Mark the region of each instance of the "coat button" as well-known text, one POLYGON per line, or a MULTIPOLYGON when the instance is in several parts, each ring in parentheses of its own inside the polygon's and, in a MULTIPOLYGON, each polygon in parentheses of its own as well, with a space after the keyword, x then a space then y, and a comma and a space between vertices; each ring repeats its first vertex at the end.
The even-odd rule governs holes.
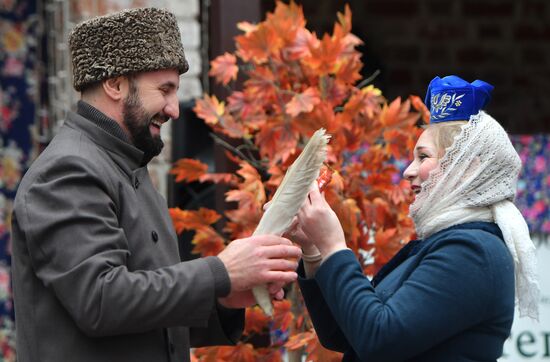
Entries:
POLYGON ((136 178, 135 177, 134 184, 135 189, 139 189, 138 188, 140 184, 139 180, 140 179, 136 178))
POLYGON ((152 240, 156 243, 158 240, 158 236, 157 232, 153 230, 151 234, 152 238, 152 240))

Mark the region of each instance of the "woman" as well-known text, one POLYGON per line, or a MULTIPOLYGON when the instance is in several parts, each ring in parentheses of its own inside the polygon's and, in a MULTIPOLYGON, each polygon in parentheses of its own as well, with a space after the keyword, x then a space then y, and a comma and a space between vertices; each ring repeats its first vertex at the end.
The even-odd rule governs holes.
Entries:
POLYGON ((344 361, 494 361, 501 356, 504 342, 509 335, 513 319, 514 299, 518 300, 520 314, 537 318, 538 286, 536 279, 536 256, 525 221, 513 203, 521 162, 506 133, 493 118, 481 110, 489 100, 492 86, 482 81, 468 83, 455 75, 442 78, 436 77, 429 86, 425 102, 431 106, 431 121, 420 137, 414 150, 414 159, 404 174, 417 198, 409 209, 420 239, 409 242, 370 282, 363 274, 362 268, 352 251, 347 248, 342 228, 336 216, 317 189, 313 188, 298 215, 296 228, 292 231, 295 240, 301 244, 304 254, 299 269, 301 289, 317 333, 323 345, 330 349, 344 352, 344 361))

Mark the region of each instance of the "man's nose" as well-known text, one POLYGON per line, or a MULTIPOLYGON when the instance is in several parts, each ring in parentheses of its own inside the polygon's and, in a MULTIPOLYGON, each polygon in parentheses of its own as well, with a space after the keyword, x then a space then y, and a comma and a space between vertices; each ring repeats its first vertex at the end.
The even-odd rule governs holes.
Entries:
POLYGON ((178 95, 174 93, 169 99, 167 104, 163 112, 173 120, 179 118, 179 102, 177 96, 178 95))

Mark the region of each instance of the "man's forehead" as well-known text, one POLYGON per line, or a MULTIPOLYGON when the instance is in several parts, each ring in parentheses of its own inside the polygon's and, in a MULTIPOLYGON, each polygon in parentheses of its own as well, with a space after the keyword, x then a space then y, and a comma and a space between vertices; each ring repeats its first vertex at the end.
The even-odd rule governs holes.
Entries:
POLYGON ((152 82, 156 84, 160 84, 168 86, 172 86, 178 88, 180 81, 180 75, 178 71, 174 69, 166 69, 162 70, 159 70, 143 72, 138 73, 138 78, 145 81, 152 82))

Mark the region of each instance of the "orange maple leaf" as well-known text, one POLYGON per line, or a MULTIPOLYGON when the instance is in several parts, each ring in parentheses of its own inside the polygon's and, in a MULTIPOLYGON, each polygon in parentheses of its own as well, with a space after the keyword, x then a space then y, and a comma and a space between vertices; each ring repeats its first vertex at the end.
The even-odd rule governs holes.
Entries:
POLYGON ((267 26, 264 22, 257 26, 257 28, 243 35, 236 36, 235 39, 239 56, 245 61, 253 60, 255 62, 261 64, 267 62, 270 56, 279 51, 279 50, 282 45, 282 39, 277 34, 272 27, 267 26))
POLYGON ((222 354, 222 358, 225 357, 226 361, 237 362, 255 362, 254 348, 252 344, 246 343, 246 344, 240 342, 237 346, 233 347, 219 347, 228 351, 222 354))
POLYGON ((320 76, 333 73, 338 58, 344 48, 343 42, 338 38, 333 38, 327 34, 325 34, 317 47, 311 49, 311 56, 304 59, 302 61, 320 76))
POLYGON ((231 219, 237 220, 238 219, 245 220, 249 218, 244 216, 247 214, 250 216, 257 213, 252 210, 259 210, 262 204, 262 200, 265 200, 265 196, 260 193, 257 193, 241 189, 234 189, 236 190, 231 190, 226 193, 226 202, 238 202, 239 205, 237 209, 230 211, 231 219), (236 219, 236 214, 238 216, 236 219), (241 214, 241 210, 243 210, 241 214))
POLYGON ((218 362, 218 357, 219 347, 199 347, 201 348, 197 348, 193 349, 193 354, 195 359, 201 362, 218 362))
POLYGON ((255 230, 259 222, 260 218, 259 216, 253 221, 248 221, 250 217, 246 219, 240 218, 241 213, 233 214, 230 217, 230 211, 225 212, 229 220, 236 220, 235 222, 231 221, 227 222, 223 230, 225 232, 231 235, 233 239, 237 239, 241 238, 250 237, 255 230))
POLYGON ((215 256, 219 254, 225 247, 225 240, 211 227, 196 229, 194 237, 191 244, 195 245, 192 251, 194 254, 198 254, 204 257, 211 256, 215 256))
POLYGON ((345 6, 344 13, 337 12, 338 23, 336 25, 340 25, 342 33, 348 33, 351 31, 352 27, 352 13, 348 3, 345 6))
MULTIPOLYGON (((392 206, 389 201, 389 200, 384 197, 377 197, 373 200, 372 205, 374 209, 374 223, 378 229, 379 228, 386 229, 395 227, 395 217, 392 206)), ((381 194, 384 196, 386 194, 381 194)))
POLYGON ((359 56, 355 55, 356 56, 348 57, 338 62, 336 68, 336 75, 341 82, 348 84, 352 84, 361 78, 360 71, 362 67, 362 63, 359 56))
POLYGON ((262 207, 266 200, 265 190, 259 174, 256 169, 246 162, 241 162, 241 167, 237 172, 243 179, 236 189, 231 190, 226 193, 226 202, 238 202, 238 207, 233 210, 226 211, 226 216, 233 222, 226 224, 226 231, 231 231, 233 237, 245 237, 251 235, 260 219, 263 212, 262 207))
POLYGON ((288 157, 295 151, 298 144, 299 134, 295 131, 291 125, 271 125, 271 127, 263 127, 256 135, 255 142, 260 148, 260 152, 261 156, 267 159, 270 166, 280 161, 285 162, 288 157))
POLYGON ((399 114, 401 110, 401 98, 399 97, 392 101, 389 106, 384 105, 381 116, 381 121, 383 125, 387 127, 395 125, 399 122, 400 118, 399 119, 399 114))
POLYGON ((286 109, 286 113, 293 117, 295 117, 302 112, 307 113, 312 111, 314 106, 320 103, 320 99, 318 90, 312 87, 308 87, 304 92, 294 95, 290 102, 287 103, 285 109, 286 109))
POLYGON ((257 100, 257 96, 251 97, 249 93, 239 92, 241 91, 234 91, 227 99, 227 110, 241 120, 247 120, 243 126, 250 130, 257 130, 265 124, 266 118, 265 112, 257 100))
POLYGON ((245 323, 244 334, 249 335, 255 333, 260 333, 264 332, 268 327, 269 321, 270 323, 270 318, 263 312, 259 306, 255 306, 246 309, 245 313, 245 323))
POLYGON ((170 174, 176 175, 175 182, 190 182, 199 180, 206 172, 209 166, 196 159, 183 158, 178 160, 170 171, 170 174))
POLYGON ((387 191, 391 190, 392 186, 392 178, 396 171, 395 168, 388 168, 387 169, 385 165, 384 168, 377 170, 377 172, 369 174, 365 180, 362 181, 366 183, 365 184, 369 186, 373 189, 377 191, 387 191))
POLYGON ((199 181, 202 182, 212 182, 217 184, 220 183, 226 184, 233 185, 237 184, 238 180, 237 176, 235 174, 229 173, 208 173, 201 176, 200 175, 199 181))
POLYGON ((386 143, 386 152, 392 155, 396 159, 401 159, 407 156, 410 151, 409 147, 408 149, 410 135, 406 134, 400 129, 391 129, 384 132, 383 135, 384 140, 386 143))
POLYGON ((219 123, 215 126, 215 130, 224 134, 232 138, 239 139, 244 137, 245 133, 245 127, 239 122, 230 114, 225 114, 224 116, 219 118, 219 123))
POLYGON ((319 46, 319 41, 316 36, 305 28, 299 28, 296 32, 294 39, 285 47, 282 50, 284 57, 289 60, 296 60, 307 57, 311 55, 311 49, 319 46))
POLYGON ((244 82, 245 87, 244 94, 250 99, 255 99, 265 105, 270 105, 271 101, 275 99, 277 92, 275 76, 269 68, 260 66, 248 72, 249 79, 244 82))
POLYGON ((220 346, 204 348, 206 347, 193 349, 195 356, 198 357, 200 362, 221 362, 225 361, 230 362, 255 362, 255 355, 253 346, 249 344, 240 343, 235 346, 220 346))
POLYGON ((196 104, 193 110, 199 118, 203 119, 207 124, 212 125, 216 125, 225 112, 225 106, 224 102, 219 102, 216 96, 214 95, 211 97, 205 94, 202 99, 197 99, 196 104))
POLYGON ((351 198, 346 198, 335 204, 331 204, 331 206, 337 215, 341 223, 349 246, 354 250, 359 235, 359 231, 357 226, 360 210, 357 206, 356 200, 351 198))
POLYGON ((337 362, 342 360, 342 353, 332 351, 327 349, 322 346, 317 338, 313 338, 307 345, 306 348, 307 357, 306 358, 307 361, 318 362, 337 362))
POLYGON ((418 113, 410 112, 411 101, 407 99, 405 102, 401 102, 401 98, 399 97, 392 101, 389 106, 385 105, 382 110, 382 113, 380 117, 380 121, 384 127, 409 126, 414 125, 421 115, 418 113))
POLYGON ((266 187, 270 189, 273 195, 276 189, 280 184, 285 175, 285 169, 282 168, 280 164, 275 164, 277 165, 272 165, 268 170, 269 176, 270 174, 270 178, 266 183, 266 187))
POLYGON ((227 52, 217 57, 211 61, 211 68, 208 74, 216 79, 220 84, 226 85, 232 80, 236 80, 239 68, 236 63, 236 57, 232 54, 227 52))
POLYGON ((277 349, 269 348, 256 348, 255 351, 255 361, 258 362, 279 362, 283 361, 283 357, 281 352, 277 349))
POLYGON ((318 128, 325 128, 330 135, 332 133, 339 128, 335 123, 335 116, 333 108, 328 102, 321 102, 313 108, 312 112, 299 114, 296 118, 295 128, 300 134, 309 135, 313 134, 318 128))
POLYGON ((341 106, 342 102, 349 97, 351 92, 349 88, 349 84, 342 81, 337 77, 322 76, 320 79, 320 83, 321 97, 323 101, 323 104, 327 103, 333 108, 337 106, 341 106))
POLYGON ((240 185, 240 189, 250 192, 256 195, 256 199, 258 202, 263 204, 265 201, 265 189, 264 189, 260 174, 259 174, 257 169, 252 166, 247 162, 240 162, 240 168, 237 172, 245 181, 240 185))
POLYGON ((420 97, 414 95, 410 95, 409 98, 414 108, 421 113, 421 116, 425 124, 429 123, 430 119, 430 111, 421 99, 420 97))
POLYGON ((306 331, 301 333, 295 334, 290 336, 288 340, 285 344, 284 346, 290 350, 296 350, 308 345, 309 343, 313 341, 316 337, 315 333, 312 331, 306 331))
POLYGON ((216 223, 221 217, 216 211, 205 208, 201 208, 197 211, 191 210, 182 210, 176 207, 177 208, 170 208, 169 212, 175 227, 177 233, 179 234, 186 230, 195 230, 209 227, 212 224, 216 223))
POLYGON ((288 5, 282 2, 278 1, 274 12, 267 15, 266 24, 273 28, 274 32, 280 36, 285 42, 290 42, 295 38, 297 30, 304 28, 306 22, 303 13, 302 7, 294 2, 293 1, 288 5))
POLYGON ((253 24, 247 21, 242 21, 244 22, 238 22, 237 24, 237 28, 245 33, 245 34, 256 30, 258 26, 257 24, 253 24))
POLYGON ((400 236, 397 232, 397 228, 390 228, 386 229, 380 229, 376 231, 375 236, 375 246, 376 264, 381 266, 385 264, 402 248, 403 244, 401 243, 400 236))
POLYGON ((291 311, 291 304, 288 299, 284 299, 280 301, 273 301, 274 310, 273 323, 272 328, 276 330, 286 331, 294 319, 294 315, 291 311))
POLYGON ((347 122, 348 123, 355 117, 361 113, 362 113, 365 106, 365 101, 366 95, 363 91, 354 90, 351 95, 349 99, 346 103, 344 107, 343 113, 348 115, 347 122))
POLYGON ((401 183, 400 184, 393 187, 389 192, 388 197, 389 195, 389 200, 394 204, 398 204, 407 202, 410 198, 410 188, 405 186, 401 183))

